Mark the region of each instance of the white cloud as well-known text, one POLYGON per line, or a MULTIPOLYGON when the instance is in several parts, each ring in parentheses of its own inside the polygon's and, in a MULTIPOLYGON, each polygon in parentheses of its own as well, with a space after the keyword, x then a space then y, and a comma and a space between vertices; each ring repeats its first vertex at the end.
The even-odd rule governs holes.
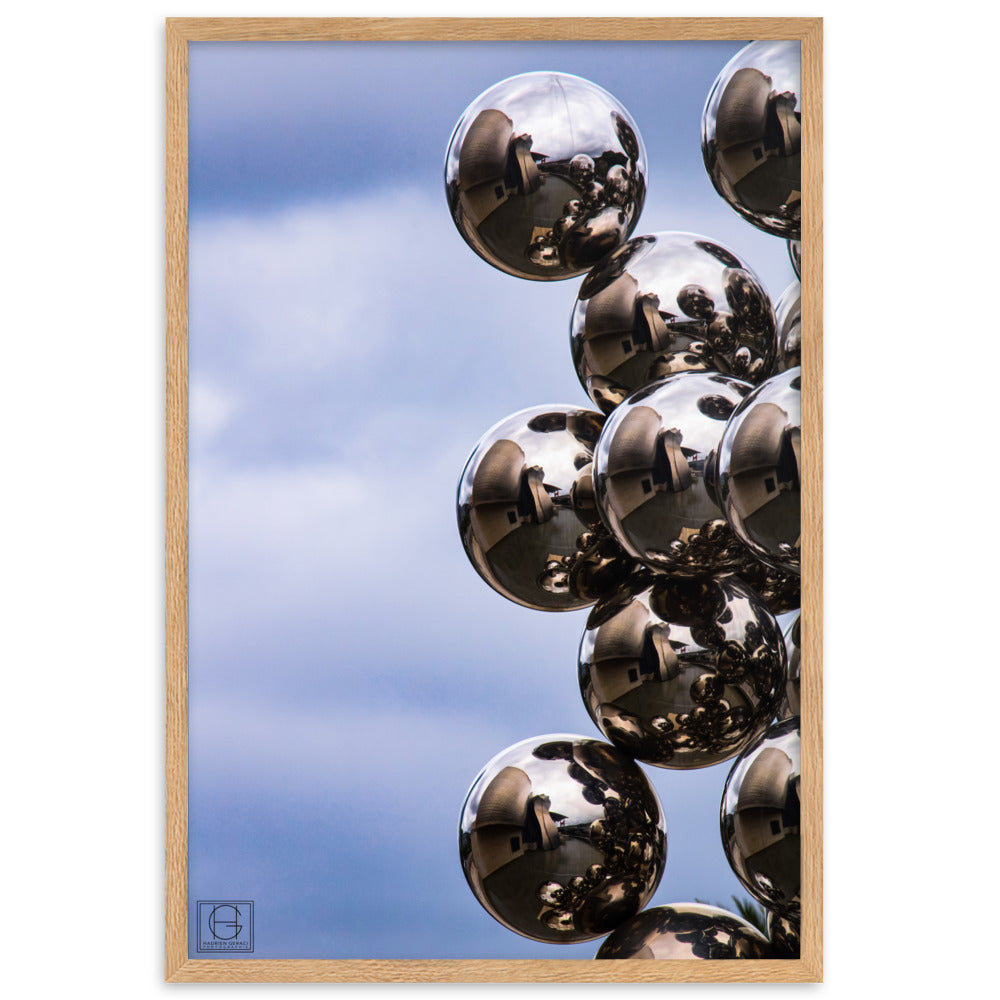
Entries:
POLYGON ((239 408, 239 403, 233 394, 222 389, 206 377, 190 378, 189 391, 189 409, 190 423, 189 432, 206 440, 210 440, 227 426, 239 408))
MULTIPOLYGON (((298 379, 312 391, 322 378, 326 393, 383 411, 404 398, 438 411, 446 403, 442 391, 454 397, 490 394, 502 385, 511 395, 511 411, 542 401, 584 399, 569 356, 568 325, 577 282, 530 282, 506 276, 483 262, 463 243, 448 214, 443 189, 437 194, 396 188, 348 201, 308 204, 254 217, 212 217, 196 219, 191 224, 191 318, 192 372, 247 396, 261 387, 298 379), (555 394, 533 399, 531 390, 555 394)), ((506 413, 491 413, 490 424, 506 413)))

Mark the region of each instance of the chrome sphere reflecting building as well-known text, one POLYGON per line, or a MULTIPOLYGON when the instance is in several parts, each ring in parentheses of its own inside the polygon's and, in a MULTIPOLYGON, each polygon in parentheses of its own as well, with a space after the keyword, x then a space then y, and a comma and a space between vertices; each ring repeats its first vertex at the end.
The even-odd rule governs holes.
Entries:
POLYGON ((774 617, 801 608, 801 579, 798 573, 780 571, 756 559, 750 559, 739 569, 739 576, 762 598, 774 617))
POLYGON ((719 446, 717 460, 717 493, 729 525, 757 558, 784 572, 800 573, 801 492, 801 369, 797 367, 776 375, 750 393, 729 419, 719 446))
POLYGON ((726 782, 721 805, 721 833, 724 850, 734 872, 752 896, 770 910, 795 917, 800 913, 801 874, 800 825, 801 772, 799 721, 797 717, 777 723, 738 757, 726 782))
POLYGON ((787 240, 789 256, 791 262, 797 278, 801 279, 801 240, 787 240))
POLYGON ((645 591, 599 602, 590 614, 579 652, 579 681, 584 703, 596 725, 611 742, 644 763, 675 769, 706 767, 734 757, 770 724, 785 690, 785 647, 777 623, 759 597, 737 577, 689 579, 661 576, 645 591))
POLYGON ((603 414, 570 406, 554 405, 529 408, 505 418, 483 435, 467 462, 458 486, 457 512, 460 535, 468 557, 483 579, 501 595, 519 604, 539 610, 558 611, 585 607, 626 578, 633 562, 611 538, 602 524, 593 499, 592 455, 604 421, 603 414))
POLYGON ((687 372, 666 377, 635 392, 607 418, 594 455, 594 491, 602 519, 626 552, 655 570, 687 576, 710 575, 738 569, 752 557, 727 524, 713 487, 715 453, 728 419, 751 390, 750 384, 715 373, 687 372))
POLYGON ((699 903, 676 903, 651 908, 638 914, 613 932, 599 948, 595 959, 757 959, 771 957, 769 941, 746 920, 721 908, 699 903))
POLYGON ((788 286, 779 298, 775 308, 778 345, 778 359, 775 371, 780 373, 794 367, 801 367, 801 286, 798 280, 788 286))
POLYGON ((630 757, 606 743, 581 736, 557 734, 523 740, 493 758, 474 781, 461 812, 459 838, 460 859, 467 881, 480 903, 500 923, 523 936, 548 943, 573 943, 603 936, 640 911, 652 895, 661 879, 666 855, 666 827, 660 803, 646 776, 630 757))
POLYGON ((800 240, 801 196, 801 95, 800 44, 793 41, 756 41, 739 51, 721 72, 710 91, 702 117, 702 155, 715 189, 745 220, 768 233, 788 239, 800 240))
POLYGON ((510 78, 491 87, 468 106, 455 127, 446 154, 445 181, 448 204, 458 230, 476 253, 500 270, 519 277, 538 280, 564 279, 584 273, 626 240, 638 221, 646 193, 646 153, 639 131, 624 106, 598 85, 575 76, 554 72, 532 72, 510 78))
POLYGON ((772 953, 770 957, 782 959, 796 959, 800 957, 801 949, 801 927, 799 918, 768 911, 767 924, 772 953))
POLYGON ((783 633, 784 642, 786 649, 788 663, 787 670, 787 679, 784 699, 779 707, 778 718, 784 719, 801 716, 801 681, 800 672, 801 650, 801 615, 798 614, 783 633))
POLYGON ((660 377, 684 371, 715 371, 757 384, 772 374, 776 356, 776 322, 770 299, 754 272, 728 248, 703 236, 688 233, 662 232, 633 238, 592 270, 582 283, 570 322, 572 356, 581 384, 603 412, 609 413, 634 391, 660 377))

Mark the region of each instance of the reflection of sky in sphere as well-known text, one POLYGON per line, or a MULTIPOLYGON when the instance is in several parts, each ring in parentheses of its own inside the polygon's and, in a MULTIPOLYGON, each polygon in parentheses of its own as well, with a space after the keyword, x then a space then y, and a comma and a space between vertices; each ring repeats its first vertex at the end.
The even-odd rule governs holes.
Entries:
MULTIPOLYGON (((627 263, 626 271, 637 279, 640 293, 659 294, 659 309, 685 316, 677 300, 677 293, 688 284, 702 285, 712 300, 715 311, 730 311, 722 279, 727 266, 705 249, 696 245, 696 241, 719 244, 707 237, 690 233, 659 232, 650 234, 656 241, 639 250, 627 263)), ((740 260, 740 266, 754 274, 746 263, 740 260)), ((729 247, 721 248, 739 259, 729 247)))
MULTIPOLYGON (((543 156, 548 160, 567 160, 582 151, 596 155, 603 151, 619 151, 622 147, 612 115, 615 111, 630 121, 629 113, 617 99, 595 84, 575 76, 559 73, 538 72, 522 75, 503 81, 472 102, 457 127, 460 135, 483 109, 498 108, 512 120, 513 135, 527 134, 533 138, 532 154, 543 156)), ((459 143, 453 143, 449 151, 450 168, 457 172, 459 143)), ((640 148, 639 169, 645 168, 645 153, 641 137, 633 121, 640 148)))

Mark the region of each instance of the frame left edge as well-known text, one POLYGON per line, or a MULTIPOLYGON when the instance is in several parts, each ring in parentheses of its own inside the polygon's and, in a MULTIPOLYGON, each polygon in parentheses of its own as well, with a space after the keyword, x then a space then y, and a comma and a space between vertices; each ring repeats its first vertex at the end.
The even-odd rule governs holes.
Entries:
POLYGON ((188 530, 188 349, 187 326, 188 288, 188 196, 187 173, 188 149, 188 41, 172 18, 165 21, 165 81, 166 85, 165 186, 166 425, 165 594, 166 741, 165 754, 165 933, 164 978, 170 982, 187 962, 187 921, 188 751, 187 747, 188 691, 188 604, 187 600, 188 530))

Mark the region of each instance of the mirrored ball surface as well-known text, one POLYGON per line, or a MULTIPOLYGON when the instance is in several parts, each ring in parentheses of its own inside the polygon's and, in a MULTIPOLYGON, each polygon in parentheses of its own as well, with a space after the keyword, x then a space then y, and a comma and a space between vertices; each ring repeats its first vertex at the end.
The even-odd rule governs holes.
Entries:
POLYGON ((714 472, 715 454, 728 419, 751 390, 750 384, 718 374, 687 372, 666 377, 635 392, 608 416, 595 452, 593 481, 598 508, 606 525, 625 551, 654 570, 687 576, 712 575, 729 570, 736 571, 752 557, 726 523, 711 481, 714 472))
POLYGON ((590 613, 579 652, 579 682, 584 703, 596 725, 612 743, 646 764, 679 769, 709 766, 734 757, 769 725, 785 689, 785 648, 778 625, 758 595, 736 577, 691 579, 660 576, 650 587, 638 593, 600 602, 590 613))
POLYGON ((692 233, 662 232, 633 238, 587 275, 580 288, 570 322, 572 359, 583 387, 602 411, 609 413, 634 391, 663 376, 684 371, 715 371, 757 384, 772 374, 777 351, 775 314, 766 291, 750 267, 723 244, 692 233))
POLYGON ((778 357, 775 372, 781 372, 801 365, 801 284, 796 280, 788 286, 779 298, 775 308, 777 328, 778 357))
POLYGON ((750 393, 729 419, 718 450, 717 490, 728 524, 759 560, 785 572, 799 573, 801 564, 801 369, 796 367, 776 375, 750 393))
POLYGON ((589 80, 558 72, 534 72, 512 77, 489 88, 466 108, 454 129, 446 155, 445 182, 449 208, 459 232, 478 255, 502 271, 528 280, 559 280, 583 274, 628 239, 637 224, 646 194, 646 151, 637 126, 621 102, 589 80))
POLYGON ((739 570, 740 577, 746 583, 762 598, 773 615, 777 616, 801 608, 801 579, 798 573, 780 571, 756 559, 749 559, 739 570))
POLYGON ((767 917, 767 923, 768 933, 771 945, 771 957, 782 959, 796 959, 800 957, 801 951, 801 926, 798 918, 769 911, 767 917))
POLYGON ((797 278, 801 278, 801 240, 787 240, 789 257, 797 278))
POLYGON ((793 240, 800 240, 801 196, 801 136, 802 126, 800 48, 798 41, 755 41, 739 51, 721 71, 710 91, 702 117, 702 155, 715 190, 746 220, 769 234, 793 240))
POLYGON ((721 908, 699 903, 677 903, 645 910, 614 931, 600 947, 595 957, 599 959, 756 959, 770 957, 770 947, 766 938, 746 920, 721 908))
POLYGON ((602 580, 588 573, 592 565, 614 577, 624 556, 603 529, 592 496, 592 456, 605 418, 600 413, 571 406, 555 405, 528 408, 503 419, 483 436, 470 456, 459 482, 457 508, 459 530, 466 553, 477 571, 498 593, 519 604, 539 610, 560 611, 589 606, 598 598, 595 588, 602 580))
POLYGON ((795 717, 775 724, 738 757, 726 782, 721 805, 721 832, 723 847, 733 871, 752 896, 770 910, 796 917, 800 912, 801 873, 800 820, 801 774, 799 718, 795 717))
POLYGON ((483 907, 500 923, 523 936, 548 943, 572 943, 604 936, 644 907, 660 882, 666 857, 666 827, 660 803, 646 776, 630 757, 608 744, 581 736, 557 734, 523 740, 493 758, 474 781, 461 812, 459 838, 460 859, 468 884, 483 907))
POLYGON ((787 655, 788 665, 784 699, 779 707, 778 718, 784 719, 801 716, 801 678, 800 674, 801 652, 801 615, 797 614, 783 634, 787 655))

